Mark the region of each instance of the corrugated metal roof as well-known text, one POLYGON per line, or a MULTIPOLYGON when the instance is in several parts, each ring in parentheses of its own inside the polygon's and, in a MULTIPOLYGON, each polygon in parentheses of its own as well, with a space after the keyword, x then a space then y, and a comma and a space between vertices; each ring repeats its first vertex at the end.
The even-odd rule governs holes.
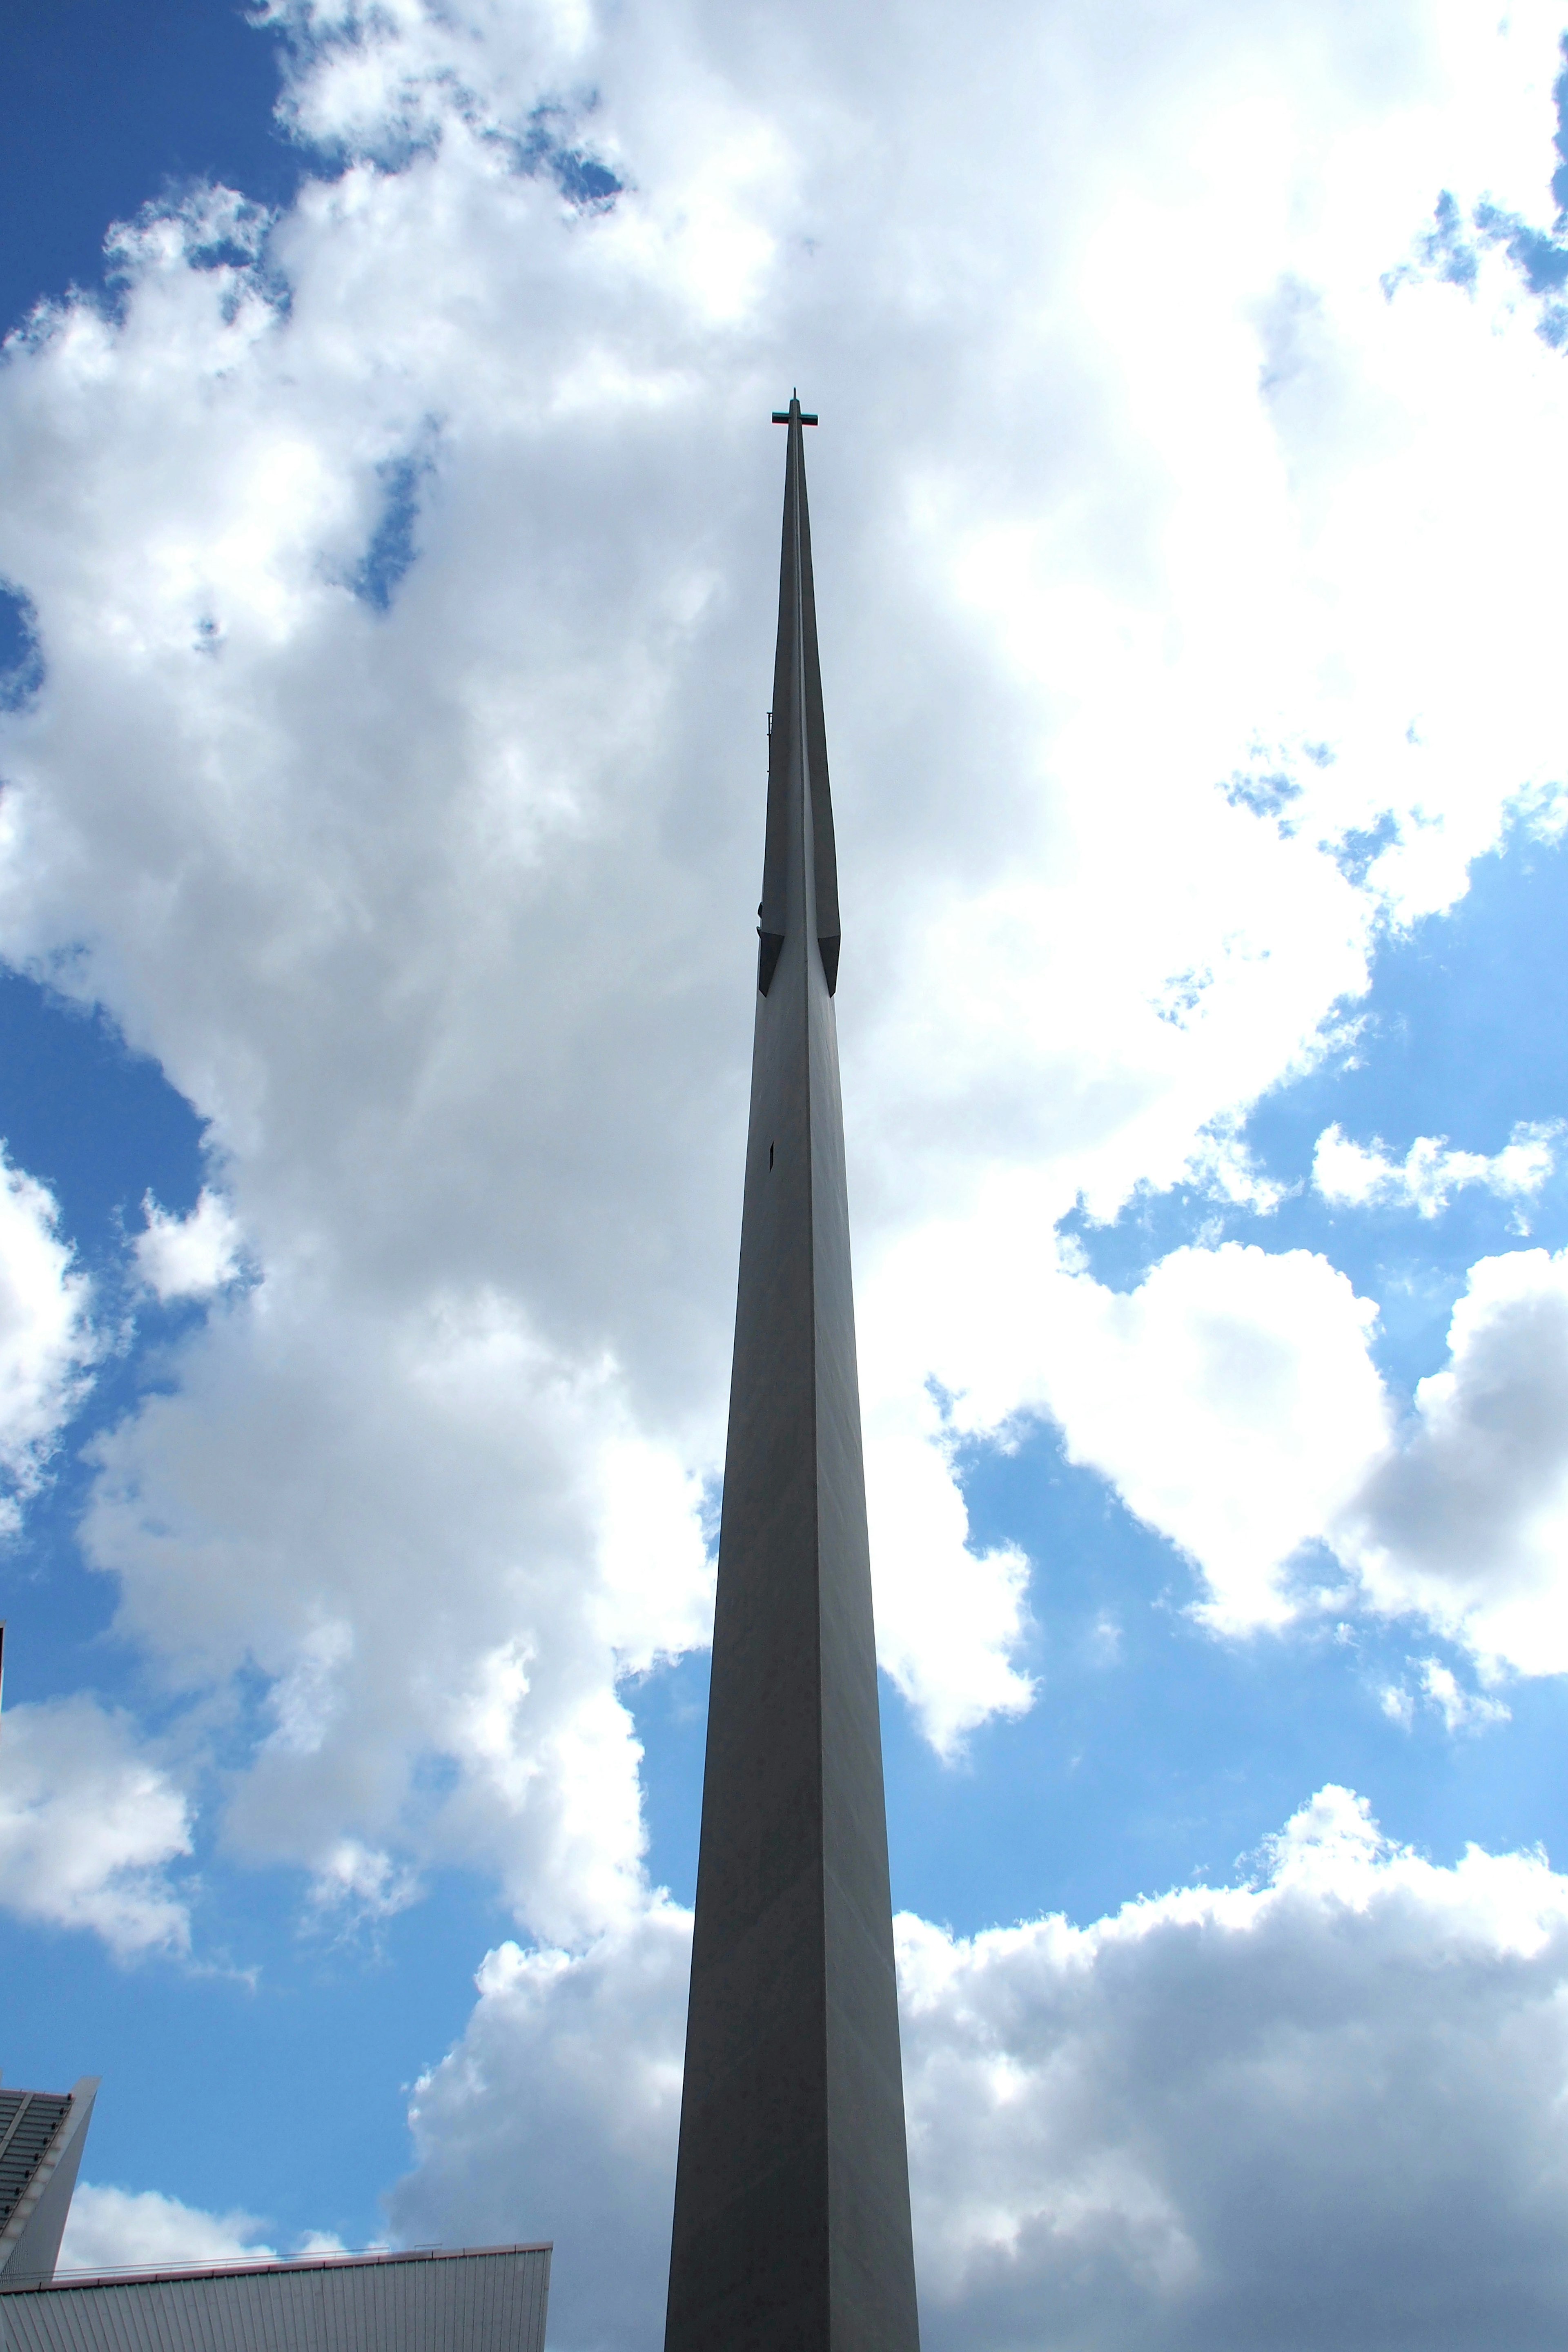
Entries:
POLYGON ((0 2291, 0 2344, 6 2352, 543 2352, 551 2251, 549 2245, 403 2253, 231 2268, 71 2279, 0 2291))

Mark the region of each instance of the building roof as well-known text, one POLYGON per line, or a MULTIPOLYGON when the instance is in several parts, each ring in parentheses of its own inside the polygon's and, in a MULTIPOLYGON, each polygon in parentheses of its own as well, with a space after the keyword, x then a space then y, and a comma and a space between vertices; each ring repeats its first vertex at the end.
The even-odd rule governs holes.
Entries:
POLYGON ((12 2285, 0 2279, 0 2345, 5 2352, 543 2352, 552 2247, 539 2244, 319 2257, 300 2261, 78 2274, 12 2285))

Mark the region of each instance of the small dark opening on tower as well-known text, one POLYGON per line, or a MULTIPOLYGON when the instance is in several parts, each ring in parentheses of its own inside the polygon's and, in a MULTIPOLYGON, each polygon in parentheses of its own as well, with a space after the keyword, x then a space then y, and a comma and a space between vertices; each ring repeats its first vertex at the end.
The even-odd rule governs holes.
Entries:
POLYGON ((774 1163, 774 1147, 773 1143, 770 1142, 769 1152, 769 1164, 770 1171, 773 1168, 774 1163))

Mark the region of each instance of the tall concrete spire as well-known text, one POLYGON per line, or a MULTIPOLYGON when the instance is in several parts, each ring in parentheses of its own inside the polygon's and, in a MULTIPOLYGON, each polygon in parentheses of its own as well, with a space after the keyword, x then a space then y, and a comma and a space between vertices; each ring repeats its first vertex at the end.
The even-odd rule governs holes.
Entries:
POLYGON ((812 576, 802 426, 816 423, 791 396, 788 440, 750 1120, 666 2348, 677 2352, 919 2352, 835 1016, 840 929, 812 576))

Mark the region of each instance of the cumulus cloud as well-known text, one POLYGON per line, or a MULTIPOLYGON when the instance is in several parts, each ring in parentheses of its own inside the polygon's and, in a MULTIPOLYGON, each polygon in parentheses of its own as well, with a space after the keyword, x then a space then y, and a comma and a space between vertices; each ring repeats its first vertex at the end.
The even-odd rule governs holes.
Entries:
POLYGON ((623 1672, 637 1673, 704 1643, 711 1624, 713 1578, 704 1528, 704 1490, 700 1478, 682 1467, 668 1449, 622 1430, 608 1436, 599 1454, 593 1481, 599 1500, 595 1553, 600 1599, 597 1624, 623 1672))
MULTIPOLYGON (((1198 1572, 1194 1601, 1215 1629, 1233 1634, 1286 1623, 1342 1579, 1325 1555, 1314 1570, 1307 1548, 1322 1545, 1387 1448, 1392 1412, 1370 1349, 1377 1311, 1321 1255, 1231 1244, 1173 1251, 1125 1293, 1100 1282, 1038 1227, 1017 1244, 1017 1225, 1005 1213, 981 1230, 953 1229, 939 1251, 920 1236, 924 1285, 915 1287, 907 1260, 889 1262, 893 1297, 872 1297, 877 1335, 898 1348, 923 1342, 938 1384, 927 1408, 940 1436, 1013 1443, 1027 1414, 1047 1414, 1059 1426, 1068 1455, 1112 1482, 1131 1509, 1178 1547, 1198 1572)), ((969 1639, 978 1642, 993 1630, 998 1593, 1016 1595, 1021 1580, 1005 1556, 974 1563, 972 1582, 988 1602, 969 1639)), ((876 1413, 868 1424, 874 1465, 887 1441, 876 1413)), ((872 1352, 871 1395, 889 1375, 872 1352)))
POLYGON ((1071 1285, 1073 1371, 1058 1371, 1058 1409, 1069 1452, 1112 1479, 1131 1509, 1181 1546, 1200 1567, 1207 1588, 1203 1612, 1219 1630, 1238 1631, 1287 1621, 1300 1604, 1287 1570, 1302 1546, 1320 1538, 1386 1443, 1387 1405, 1368 1343, 1376 1311, 1321 1255, 1227 1244, 1215 1250, 1182 1248, 1158 1263, 1134 1292, 1120 1294, 1083 1281, 1071 1285))
MULTIPOLYGON (((1568 1884, 1538 1854, 1467 1853, 1445 1868, 1383 1837, 1364 1800, 1328 1786, 1266 1844, 1255 1875, 1226 1887, 1180 1889, 1080 1927, 1055 1916, 965 1938, 906 1914, 897 1928, 923 2337, 936 2346, 1093 2345, 1127 2352, 1247 2342, 1383 2344, 1414 2326, 1457 2346, 1549 2342, 1568 2317, 1568 2129, 1558 2094, 1568 2058, 1568 1884)), ((689 1918, 663 1906, 581 1956, 502 1946, 479 1971, 479 2000, 463 2041, 417 2088, 413 2112, 419 2163, 392 2200, 395 2225, 407 2238, 556 2234, 552 2330, 566 2348, 658 2342, 672 2182, 689 1918)))
MULTIPOLYGON (((0 567, 33 601, 45 673, 34 705, 5 717, 0 947, 103 1003, 206 1118, 258 1279, 173 1354, 170 1382, 102 1442, 87 1540, 160 1671, 199 1688, 258 1670, 273 1694, 253 1758, 229 1781, 228 1835, 319 1875, 349 1848, 414 1869, 438 1853, 495 1871, 531 1932, 574 1946, 636 1913, 643 1831, 626 1675, 701 1638, 709 1579, 700 1497, 719 1467, 739 1201, 778 454, 761 422, 807 352, 825 426, 811 454, 847 910, 842 1019, 884 1655, 939 1746, 1028 1701, 1026 1563, 969 1543, 954 1444, 1043 1409, 1204 1567, 1218 1622, 1279 1619, 1288 1549, 1337 1506, 1379 1422, 1361 1307, 1327 1267, 1169 1266, 1129 1302, 1060 1277, 1050 1233, 1079 1198, 1096 1216, 1191 1171, 1245 1195, 1236 1120, 1259 1093, 1311 1063, 1384 924, 1451 904, 1513 805, 1553 811, 1564 373, 1496 281, 1381 283, 1449 184, 1529 213, 1550 172, 1556 22, 1537 4, 1484 22, 1465 5, 1253 9, 1225 0, 1199 17, 995 1, 868 52, 839 9, 797 11, 786 56, 736 31, 733 12, 300 5, 288 110, 331 162, 275 223, 221 190, 150 210, 116 236, 123 303, 45 306, 0 377, 0 567), (1197 1418, 1141 1370, 1142 1343, 1215 1397, 1207 1494, 1165 1433, 1197 1418), (1122 1457, 1108 1400, 1121 1381, 1149 1417, 1148 1460, 1122 1457), (1246 1347, 1302 1434, 1257 1433, 1246 1347), (1265 1291, 1305 1334, 1271 1356, 1265 1291)), ((227 1264, 217 1208, 148 1246, 148 1267, 227 1264)))
POLYGON ((233 1280, 238 1270, 240 1236, 237 1223, 223 1196, 204 1188, 194 1209, 184 1219, 162 1209, 149 1193, 144 1205, 145 1228, 133 1244, 133 1257, 141 1278, 160 1301, 208 1298, 233 1280))
MULTIPOLYGON (((1010 1297, 1025 1335, 989 1346, 986 1282, 1009 1278, 999 1260, 953 1254, 919 1309, 944 1381, 943 1427, 1009 1442, 1020 1411, 1050 1414, 1071 1458, 1100 1471, 1134 1512, 1184 1551, 1198 1574, 1195 1612, 1219 1633, 1238 1635, 1362 1603, 1386 1616, 1408 1618, 1462 1645, 1487 1680, 1568 1670, 1568 1253, 1519 1250, 1474 1265, 1450 1321, 1447 1364, 1419 1383, 1403 1423, 1373 1360, 1376 1309, 1321 1255, 1230 1244, 1171 1252, 1131 1292, 1115 1292, 1043 1247, 1010 1269, 1010 1297)), ((1421 1703, 1436 1707, 1451 1731, 1506 1718, 1501 1699, 1461 1688, 1448 1665, 1417 1659, 1414 1685, 1392 1685, 1384 1704, 1398 1720, 1421 1703)))
POLYGON ((1553 1170, 1563 1122, 1521 1122, 1513 1129, 1508 1146, 1492 1157, 1450 1149, 1444 1138, 1417 1137, 1402 1162, 1392 1160, 1378 1139, 1369 1148, 1353 1142, 1335 1122, 1320 1136, 1314 1152, 1313 1184, 1325 1200, 1336 1206, 1400 1205, 1415 1208, 1424 1218, 1434 1218, 1445 1209, 1457 1190, 1481 1185, 1500 1197, 1521 1202, 1537 1195, 1553 1170))
MULTIPOLYGON (((266 2221, 237 2209, 219 2215, 153 2190, 128 2191, 117 2187, 81 2182, 74 2191, 58 2267, 62 2271, 94 2272, 289 2258, 265 2239, 266 2221)), ((302 2258, 348 2252, 335 2231, 305 2231, 289 2254, 302 2258)))
POLYGON ((1335 1541, 1358 1569, 1373 1604, 1393 1615, 1419 1614, 1483 1657, 1527 1675, 1568 1671, 1568 1254, 1530 1250, 1483 1259, 1472 1267, 1450 1323, 1447 1367, 1419 1382, 1409 1425, 1357 1496, 1335 1541))
POLYGON ((1256 2341, 1381 2343, 1413 2329, 1457 2345, 1548 2341, 1568 2307, 1568 2270, 1561 2254, 1568 2158, 1561 2105, 1568 1886, 1539 1855, 1492 1856, 1472 1848, 1449 1870, 1387 1843, 1351 1791, 1327 1787, 1271 1843, 1257 1882, 1141 1901, 1086 1928, 1051 1918, 963 1940, 914 1919, 900 1923, 908 2084, 926 2336, 936 2345, 1091 2344, 1149 2347, 1256 2341))
MULTIPOLYGON (((1373 1359, 1376 1308, 1320 1255, 1228 1244, 1173 1251, 1125 1294, 1100 1285, 1072 1261, 1046 1255, 1016 1267, 1011 1297, 1027 1332, 1013 1357, 988 1349, 977 1262, 952 1263, 920 1308, 946 1381, 942 1426, 1009 1440, 1019 1410, 1049 1413, 1071 1458, 1100 1471, 1134 1512, 1184 1552, 1199 1575, 1196 1612, 1219 1633, 1243 1634, 1362 1601, 1384 1616, 1411 1618, 1463 1646, 1488 1676, 1568 1672, 1568 1252, 1515 1251, 1474 1265, 1450 1321, 1447 1365, 1420 1382, 1402 1423, 1373 1359)), ((1501 1700, 1465 1691, 1440 1660, 1415 1661, 1415 1685, 1391 1685, 1384 1706, 1405 1721, 1419 1700, 1437 1707, 1450 1730, 1506 1717, 1501 1700)))
MULTIPOLYGON (((226 1186, 182 1222, 150 1204, 135 1262, 156 1295, 216 1299, 160 1388, 99 1441, 83 1541, 167 1685, 264 1689, 256 1744, 225 1780, 228 1843, 301 1873, 312 1917, 375 1922, 453 1860, 489 1873, 526 1932, 485 1962, 468 2032, 416 2095, 417 2169, 394 2200, 405 2236, 560 2236, 555 2324, 565 2347, 652 2340, 668 2213, 689 1922, 648 1890, 630 1677, 704 1638, 738 1220, 779 456, 761 420, 810 361, 819 583, 847 910, 841 1019, 882 1656, 938 1748, 1031 1702, 1027 1560, 973 1538, 959 1481, 966 1444, 1007 1444, 1039 1412, 1191 1559, 1211 1622, 1237 1633, 1314 1605, 1318 1543, 1383 1607, 1522 1667, 1565 1664, 1553 1579, 1568 1344, 1556 1262, 1488 1260, 1456 1314, 1452 1358, 1398 1434, 1371 1355, 1374 1307, 1311 1252, 1181 1248, 1121 1293, 1057 1246, 1058 1223, 1187 1178, 1265 1208, 1273 1195, 1235 1142, 1247 1107, 1320 1056, 1382 933, 1452 904, 1512 808, 1560 825, 1563 374, 1495 249, 1467 285, 1389 275, 1447 184, 1530 217, 1547 201, 1558 20, 1536 0, 1497 20, 1457 0, 1165 10, 986 0, 868 46, 852 14, 805 0, 784 48, 727 8, 278 5, 295 43, 287 110, 329 163, 275 223, 223 190, 153 208, 115 237, 123 301, 47 306, 0 371, 0 565, 37 614, 39 692, 1 720, 0 950, 104 1004, 207 1119, 226 1186)), ((1352 1798, 1325 1791, 1247 1885, 963 1940, 904 1923, 907 2053, 930 2340, 1106 2344, 1386 2338, 1412 2308, 1476 2346, 1561 2336, 1563 1885, 1540 1860, 1475 1855, 1445 1871, 1385 1844, 1352 1798)), ((124 1724, 81 1706, 7 1721, 5 1900, 132 1949, 182 1946, 186 1803, 124 1724)), ((24 1488, 82 1370, 86 1306, 36 1189, 7 1192, 40 1302, 12 1472, 24 1488)), ((1420 1206, 1469 1180, 1529 1197, 1546 1137, 1520 1136, 1485 1168, 1341 1145, 1324 1172, 1420 1206)), ((1483 1702, 1420 1665, 1420 1702, 1467 1721, 1483 1702)), ((159 2214, 137 2199, 115 2242, 152 2244, 159 2214)))
POLYGON ((122 1628, 164 1657, 184 1686, 198 1690, 254 1666, 268 1686, 265 1732, 227 1815, 228 1838, 256 1858, 296 1864, 312 1874, 314 1911, 374 1917, 413 1899, 418 1863, 457 1859, 492 1872, 532 1932, 567 1940, 596 1932, 637 1904, 644 1840, 637 1738, 616 1676, 698 1639, 711 1580, 695 1487, 633 1439, 612 1370, 573 1366, 493 1296, 448 1297, 395 1314, 374 1301, 352 1314, 321 1284, 273 1276, 208 1324, 189 1353, 186 1394, 148 1401, 135 1420, 97 1442, 100 1477, 83 1530, 89 1559, 123 1578, 122 1628))
POLYGON ((479 1998, 461 2042, 416 2085, 410 2113, 418 2164, 389 2199, 390 2218, 404 2242, 489 2242, 552 2237, 552 2338, 568 2347, 657 2341, 672 2202, 690 1948, 690 1915, 662 1900, 576 1954, 504 1944, 488 1956, 476 1979, 479 1998))
POLYGON ((196 2264, 252 2257, 262 2260, 277 2259, 276 2250, 261 2239, 264 2222, 242 2210, 216 2215, 153 2190, 135 2191, 82 2181, 74 2191, 59 2258, 60 2270, 99 2271, 132 2267, 196 2264))
POLYGON ((164 1768, 146 1755, 131 1718, 80 1696, 8 1708, 0 1726, 0 1904, 16 1916, 47 1927, 96 1931, 120 1959, 189 1948, 190 1925, 186 1896, 169 1869, 191 1851, 191 1811, 186 1799, 164 1768))
POLYGON ((58 1437, 82 1397, 98 1347, 90 1318, 90 1287, 58 1233, 58 1208, 46 1186, 8 1162, 0 1149, 0 1533, 12 1533, 20 1526, 22 1504, 37 1490, 58 1437))
POLYGON ((879 1662, 910 1704, 930 1742, 946 1759, 961 1754, 969 1733, 987 1719, 1019 1716, 1034 1702, 1035 1682, 1015 1661, 1028 1623, 1029 1559, 1017 1545, 972 1545, 967 1508, 953 1472, 942 1402, 931 1387, 874 1397, 866 1421, 868 1508, 874 1558, 878 1561, 877 1621, 879 1662))

